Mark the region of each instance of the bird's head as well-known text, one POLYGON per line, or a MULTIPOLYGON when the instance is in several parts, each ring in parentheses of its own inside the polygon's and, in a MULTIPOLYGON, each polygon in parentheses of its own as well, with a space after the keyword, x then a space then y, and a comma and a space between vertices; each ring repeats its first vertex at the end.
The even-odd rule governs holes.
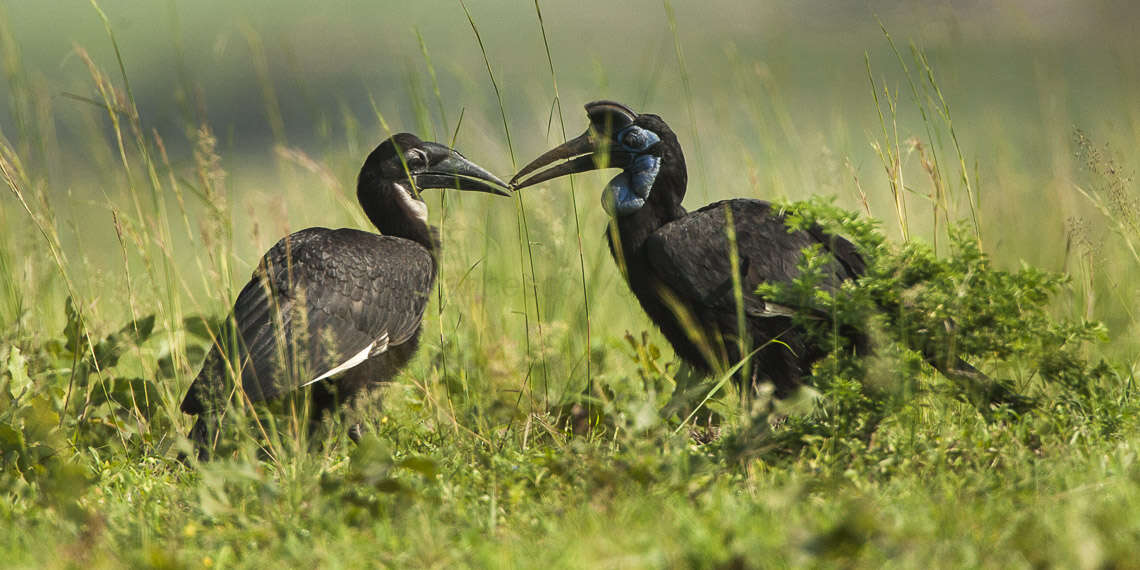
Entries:
POLYGON ((357 195, 364 212, 381 233, 411 239, 433 249, 437 244, 436 231, 428 225, 428 211, 420 192, 430 188, 474 191, 509 196, 505 183, 486 170, 444 145, 420 139, 413 134, 399 133, 384 141, 371 152, 361 169, 358 180, 357 195))
POLYGON ((423 141, 413 134, 399 133, 382 142, 367 158, 361 170, 358 182, 358 195, 362 203, 375 194, 388 189, 395 189, 399 197, 404 200, 417 216, 426 218, 426 209, 423 205, 419 191, 429 189, 451 189, 484 192, 507 196, 506 184, 491 173, 467 159, 458 152, 444 145, 428 141, 423 141))
POLYGON ((684 159, 675 135, 660 117, 650 114, 637 114, 625 105, 610 101, 595 101, 584 106, 591 124, 585 133, 545 153, 521 169, 511 180, 511 187, 518 189, 570 174, 598 169, 619 168, 623 170, 607 184, 602 196, 602 206, 614 217, 631 215, 652 204, 669 209, 678 208, 685 194, 686 178, 684 159))

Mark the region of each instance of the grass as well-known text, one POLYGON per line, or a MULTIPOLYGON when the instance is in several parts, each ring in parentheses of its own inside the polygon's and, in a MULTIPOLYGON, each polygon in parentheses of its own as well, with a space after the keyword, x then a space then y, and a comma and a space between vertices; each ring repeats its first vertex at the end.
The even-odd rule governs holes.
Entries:
POLYGON ((947 40, 939 15, 858 14, 842 38, 800 13, 770 13, 725 1, 712 10, 670 3, 610 8, 619 16, 599 23, 585 10, 548 3, 407 8, 406 23, 371 13, 348 18, 337 9, 288 7, 241 24, 214 32, 220 13, 177 5, 89 12, 83 23, 14 4, 0 9, 0 39, 9 105, 0 128, 0 164, 7 189, 0 201, 0 557, 11 567, 515 566, 526 567, 993 566, 1135 567, 1140 536, 1140 406, 1135 393, 1138 271, 1134 142, 1140 127, 1133 105, 1140 78, 1111 63, 1136 45, 1108 13, 1090 17, 1106 44, 1089 48, 1060 28, 1035 39, 1003 14, 958 13, 972 23, 947 40), (874 216, 899 269, 937 268, 929 314, 961 302, 977 364, 1037 398, 1033 411, 978 410, 899 347, 866 364, 869 388, 823 366, 817 372, 822 399, 781 403, 782 422, 744 404, 727 378, 690 379, 628 292, 604 244, 605 215, 594 200, 607 175, 590 175, 518 196, 513 207, 485 195, 428 194, 429 209, 443 230, 442 267, 420 352, 402 376, 352 413, 372 429, 358 446, 335 424, 310 444, 279 416, 269 458, 244 437, 220 461, 188 468, 175 460, 191 422, 176 409, 215 329, 262 253, 287 232, 314 225, 368 227, 353 198, 354 178, 365 153, 390 131, 417 130, 449 143, 499 174, 585 128, 578 104, 605 96, 669 120, 691 156, 690 208, 733 195, 793 201, 821 194, 874 216), (1104 322, 1106 341, 1062 327, 1085 320, 1104 322), (318 46, 302 30, 322 20, 334 31, 318 46), (964 291, 994 295, 992 322, 964 291), (134 19, 172 23, 175 34, 133 24, 134 19), (1063 352, 1039 342, 1072 333, 1063 352), (978 47, 974 33, 1010 39, 978 47), (1063 274, 1056 283, 1028 266, 1063 274), (614 36, 633 47, 614 54, 614 36))

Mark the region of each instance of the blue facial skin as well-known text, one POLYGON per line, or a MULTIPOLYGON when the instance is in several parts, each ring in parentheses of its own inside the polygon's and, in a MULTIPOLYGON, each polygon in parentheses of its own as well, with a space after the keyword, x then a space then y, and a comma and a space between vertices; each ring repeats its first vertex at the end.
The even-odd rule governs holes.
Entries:
MULTIPOLYGON (((633 213, 643 207, 648 197, 660 168, 661 157, 640 153, 624 170, 607 184, 602 196, 602 206, 612 217, 625 216, 633 213)), ((620 147, 629 152, 638 153, 643 152, 660 141, 659 137, 654 133, 637 126, 629 126, 615 137, 620 147)))

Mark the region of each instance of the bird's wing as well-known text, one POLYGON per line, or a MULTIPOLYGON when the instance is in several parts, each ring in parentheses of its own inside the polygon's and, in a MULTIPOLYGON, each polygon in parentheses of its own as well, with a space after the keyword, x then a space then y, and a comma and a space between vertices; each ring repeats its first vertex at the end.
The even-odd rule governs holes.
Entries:
POLYGON ((427 250, 411 241, 352 230, 312 228, 295 233, 277 243, 262 259, 251 280, 238 295, 231 318, 183 402, 183 411, 205 408, 203 402, 225 401, 233 384, 226 381, 227 360, 241 370, 242 386, 252 401, 263 400, 341 372, 411 338, 419 328, 435 275, 435 262, 427 250))
POLYGON ((789 282, 799 274, 798 266, 805 248, 819 244, 834 257, 825 269, 828 275, 821 287, 836 287, 842 280, 854 278, 864 271, 865 265, 852 244, 843 238, 818 230, 789 232, 783 218, 766 201, 738 199, 715 203, 693 212, 660 228, 646 242, 648 258, 656 276, 678 294, 701 308, 734 311, 736 306, 730 253, 732 246, 727 229, 726 208, 731 208, 745 312, 752 317, 789 316, 797 309, 768 302, 753 293, 759 284, 767 282, 789 282))

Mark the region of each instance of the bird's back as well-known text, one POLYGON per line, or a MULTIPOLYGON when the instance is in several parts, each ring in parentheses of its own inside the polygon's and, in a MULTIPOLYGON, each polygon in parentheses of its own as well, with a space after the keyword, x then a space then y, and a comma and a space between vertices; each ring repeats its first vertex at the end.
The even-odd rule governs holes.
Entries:
POLYGON ((646 241, 646 253, 655 271, 683 294, 711 306, 735 306, 731 257, 735 248, 744 295, 748 296, 763 282, 788 282, 799 275, 799 265, 805 249, 818 244, 832 257, 825 269, 828 274, 827 287, 833 287, 843 280, 855 278, 865 270, 864 262, 851 243, 840 237, 830 235, 818 228, 790 231, 783 216, 766 201, 749 199, 735 199, 713 203, 661 227, 646 241), (731 209, 733 232, 728 231, 726 209, 731 209))

